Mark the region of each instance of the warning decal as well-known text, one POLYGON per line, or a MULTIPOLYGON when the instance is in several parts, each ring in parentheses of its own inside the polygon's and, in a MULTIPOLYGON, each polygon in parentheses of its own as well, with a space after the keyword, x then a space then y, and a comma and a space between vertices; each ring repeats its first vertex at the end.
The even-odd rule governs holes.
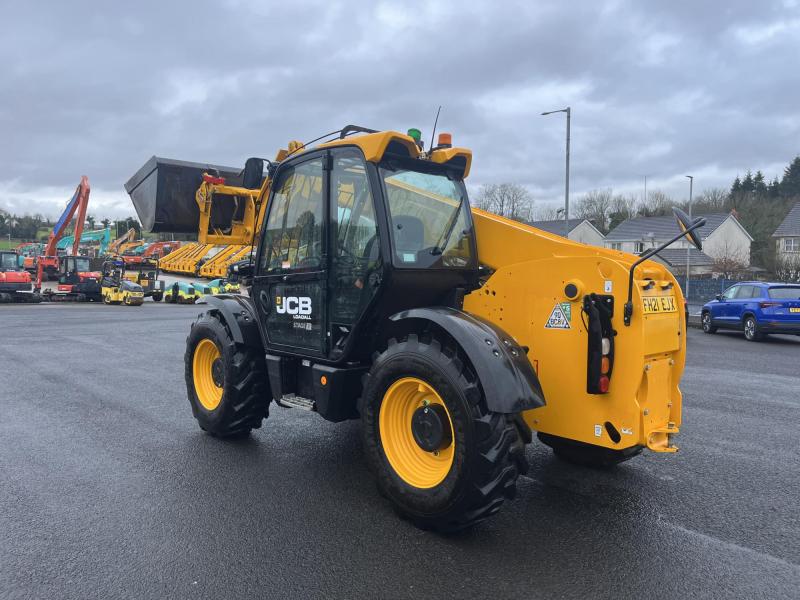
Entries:
POLYGON ((556 303, 545 325, 545 328, 562 329, 570 329, 571 315, 571 306, 567 303, 556 303))

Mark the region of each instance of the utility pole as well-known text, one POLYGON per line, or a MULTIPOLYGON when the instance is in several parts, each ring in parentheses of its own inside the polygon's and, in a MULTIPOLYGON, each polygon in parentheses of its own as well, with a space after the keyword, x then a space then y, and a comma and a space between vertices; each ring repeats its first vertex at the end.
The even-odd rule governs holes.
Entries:
POLYGON ((570 144, 571 112, 571 107, 568 106, 564 109, 549 111, 541 113, 543 116, 551 114, 563 112, 566 113, 566 162, 565 185, 565 206, 564 210, 565 216, 565 238, 568 238, 570 230, 569 227, 569 191, 570 169, 570 144))
MULTIPOLYGON (((688 301, 689 297, 690 259, 691 244, 687 243, 686 269, 685 290, 686 300, 688 301)), ((689 191, 688 215, 691 222, 692 208, 693 175, 686 175, 690 182, 689 191)))
POLYGON ((644 194, 643 201, 646 206, 647 200, 647 175, 645 175, 644 178, 644 194))

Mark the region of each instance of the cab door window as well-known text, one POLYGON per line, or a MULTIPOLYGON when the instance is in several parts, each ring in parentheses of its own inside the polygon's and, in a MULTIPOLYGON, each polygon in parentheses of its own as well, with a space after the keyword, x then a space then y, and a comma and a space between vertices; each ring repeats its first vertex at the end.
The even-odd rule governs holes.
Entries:
POLYGON ((380 263, 378 228, 373 199, 364 161, 359 152, 351 150, 334 153, 331 181, 332 263, 331 291, 332 295, 331 310, 332 336, 334 345, 350 330, 347 326, 343 331, 338 327, 353 325, 374 294, 378 283, 380 263))
POLYGON ((288 347, 310 353, 323 353, 326 342, 326 305, 325 298, 326 270, 324 201, 326 184, 322 157, 316 157, 279 171, 270 200, 270 204, 259 256, 259 269, 255 276, 252 289, 270 346, 288 347))
POLYGON ((315 159, 301 164, 282 177, 272 199, 267 225, 263 234, 260 270, 262 274, 286 272, 314 271, 320 269, 323 263, 323 172, 321 159, 315 159))

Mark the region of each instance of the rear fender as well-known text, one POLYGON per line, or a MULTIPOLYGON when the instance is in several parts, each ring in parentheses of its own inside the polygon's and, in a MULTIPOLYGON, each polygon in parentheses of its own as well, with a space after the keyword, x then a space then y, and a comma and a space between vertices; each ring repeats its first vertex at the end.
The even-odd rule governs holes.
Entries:
POLYGON ((481 383, 489 410, 500 413, 516 413, 545 406, 545 398, 538 378, 526 355, 526 350, 517 345, 513 338, 494 324, 459 310, 445 307, 432 307, 403 311, 391 316, 390 320, 397 323, 407 320, 427 321, 440 327, 452 337, 466 355, 481 383))
POLYGON ((205 304, 209 306, 209 311, 217 314, 228 327, 235 342, 251 347, 263 349, 264 347, 257 321, 256 311, 248 297, 233 295, 220 294, 215 296, 204 296, 195 304, 205 304))

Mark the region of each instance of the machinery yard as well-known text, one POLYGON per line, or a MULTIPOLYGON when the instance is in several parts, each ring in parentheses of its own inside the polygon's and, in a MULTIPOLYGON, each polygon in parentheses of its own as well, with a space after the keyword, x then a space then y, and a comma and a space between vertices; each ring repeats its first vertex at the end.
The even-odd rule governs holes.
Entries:
MULTIPOLYGON (((770 597, 793 597, 800 583, 800 527, 795 519, 800 463, 792 445, 800 346, 796 336, 771 335, 754 354, 735 337, 689 330, 689 313, 674 274, 651 258, 683 238, 700 251, 705 220, 674 208, 675 235, 638 255, 585 245, 469 205, 465 183, 473 156, 444 132, 426 152, 420 130, 379 131, 348 124, 317 148, 293 140, 271 160, 252 158, 226 181, 221 168, 152 157, 125 186, 145 229, 155 233, 197 231, 197 241, 166 250, 167 241, 146 244, 130 231, 110 242, 100 268, 79 252, 89 187, 85 176, 38 257, 35 287, 15 252, 4 257, 6 286, 31 286, 31 296, 4 308, 1 358, 9 373, 37 373, 37 377, 8 378, 2 392, 0 547, 7 597, 246 596, 272 585, 280 597, 461 597, 644 596, 659 588, 666 596, 749 597, 769 585, 770 597), (71 254, 55 249, 77 210, 71 254), (58 283, 46 282, 45 264, 57 269, 58 283)), ((786 286, 767 306, 795 315, 795 287, 786 286)))
POLYGON ((799 600, 800 594, 800 220, 799 77, 785 62, 800 51, 798 0, 683 5, 610 1, 569 3, 341 2, 258 3, 211 0, 194 3, 15 3, 8 6, 1 46, 6 73, 0 217, 0 600, 232 599, 606 599, 799 600))
POLYGON ((547 448, 536 441, 527 448, 531 471, 518 482, 518 497, 492 519, 465 533, 449 537, 431 535, 396 517, 366 469, 357 421, 335 426, 306 411, 276 410, 249 439, 229 444, 202 433, 188 414, 182 358, 189 326, 202 307, 147 303, 141 309, 114 309, 93 303, 3 306, 5 336, 0 353, 5 372, 38 373, 36 377, 9 377, 0 400, 0 553, 2 598, 218 597, 251 598, 255 589, 264 596, 325 597, 609 597, 795 598, 800 581, 800 525, 796 519, 800 462, 793 442, 798 416, 800 337, 772 336, 753 356, 750 345, 735 334, 706 335, 695 329, 689 331, 687 368, 683 379, 685 426, 678 455, 644 454, 608 473, 558 462, 547 448))

